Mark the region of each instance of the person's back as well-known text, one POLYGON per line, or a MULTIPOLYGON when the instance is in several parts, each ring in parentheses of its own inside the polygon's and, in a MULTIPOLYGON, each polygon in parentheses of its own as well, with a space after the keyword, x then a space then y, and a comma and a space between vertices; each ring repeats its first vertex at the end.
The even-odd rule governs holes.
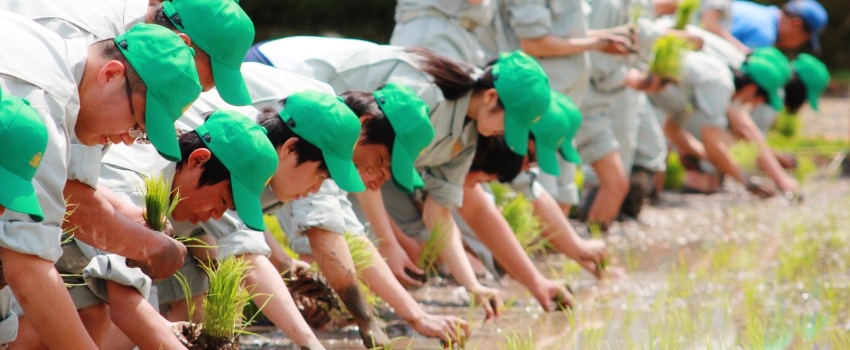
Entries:
POLYGON ((777 39, 777 31, 780 10, 775 6, 768 6, 748 1, 734 1, 732 5, 732 21, 730 30, 733 36, 750 48, 773 46, 777 39))
POLYGON ((115 37, 125 32, 136 24, 144 22, 148 6, 148 2, 144 0, 65 0, 61 1, 25 0, 0 0, 0 9, 11 11, 31 19, 61 36, 65 39, 84 39, 89 43, 103 39, 115 37))

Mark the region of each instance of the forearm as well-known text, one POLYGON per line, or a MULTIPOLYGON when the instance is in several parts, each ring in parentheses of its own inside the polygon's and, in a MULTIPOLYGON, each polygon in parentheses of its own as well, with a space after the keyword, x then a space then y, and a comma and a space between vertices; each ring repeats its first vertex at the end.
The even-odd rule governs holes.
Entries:
POLYGON ((526 287, 533 285, 543 277, 536 268, 526 253, 510 227, 493 202, 486 194, 479 184, 473 187, 464 187, 464 197, 463 206, 458 211, 473 231, 492 253, 494 257, 509 274, 526 287))
POLYGON ((774 180, 782 191, 792 190, 795 185, 788 177, 775 155, 773 151, 769 146, 762 132, 753 121, 749 113, 743 110, 738 110, 730 109, 728 114, 731 127, 746 140, 752 142, 756 143, 759 150, 758 164, 770 178, 774 180))
POLYGON ((459 230, 451 215, 449 209, 440 206, 429 197, 425 202, 423 213, 423 220, 427 229, 434 234, 442 234, 446 243, 445 246, 440 254, 440 258, 445 262, 453 275, 458 281, 462 285, 469 290, 477 289, 480 285, 475 277, 473 270, 463 248, 459 230), (441 233, 434 232, 438 229, 441 233))
POLYGON ((369 222, 373 231, 379 240, 379 245, 390 247, 398 247, 399 243, 396 238, 391 225, 389 216, 385 208, 382 196, 380 190, 374 191, 366 191, 356 194, 364 214, 369 222))
POLYGON ((149 229, 139 222, 134 221, 117 210, 113 204, 109 195, 105 196, 93 188, 78 181, 72 180, 67 182, 64 191, 64 196, 68 202, 68 206, 73 212, 68 217, 64 227, 73 228, 74 237, 93 246, 128 258, 141 260, 147 258, 147 249, 148 243, 158 238, 154 235, 162 235, 149 229))
POLYGON ((111 281, 107 281, 107 287, 110 304, 110 318, 133 342, 140 349, 185 349, 171 331, 170 322, 163 317, 140 295, 136 289, 121 285, 111 281))
POLYGON ((533 201, 534 210, 534 214, 539 217, 545 229, 544 234, 546 239, 559 251, 574 259, 578 257, 579 252, 581 248, 580 243, 582 239, 577 234, 566 218, 561 212, 556 201, 546 191, 533 201))
POLYGON ((361 272, 365 282, 369 288, 391 306, 401 318, 408 322, 412 322, 425 314, 425 312, 419 304, 401 284, 394 277, 392 272, 386 262, 371 243, 364 245, 370 250, 372 265, 361 272))
POLYGON ((538 38, 520 39, 520 48, 529 55, 537 57, 549 57, 566 56, 576 54, 595 49, 600 46, 600 38, 596 37, 576 38, 565 38, 552 35, 548 35, 538 38))
POLYGON ((722 173, 731 176, 741 183, 747 183, 747 179, 744 173, 735 162, 732 157, 729 148, 727 144, 728 140, 728 133, 723 129, 716 127, 704 127, 702 130, 702 136, 708 158, 715 167, 722 173))

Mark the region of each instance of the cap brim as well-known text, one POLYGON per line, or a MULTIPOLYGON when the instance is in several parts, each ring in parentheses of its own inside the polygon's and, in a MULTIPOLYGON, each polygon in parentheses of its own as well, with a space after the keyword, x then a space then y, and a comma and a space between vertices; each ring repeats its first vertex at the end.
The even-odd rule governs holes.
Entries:
POLYGON ((424 183, 413 165, 414 161, 409 155, 406 148, 397 139, 393 146, 393 150, 391 160, 391 168, 393 177, 402 190, 408 193, 412 193, 417 187, 421 188, 424 184, 424 183))
POLYGON ((149 90, 146 96, 145 127, 147 136, 150 141, 155 147, 161 156, 171 161, 177 162, 181 160, 181 155, 178 144, 176 131, 173 120, 176 119, 171 117, 167 110, 149 90))
POLYGON ((530 125, 522 125, 513 118, 509 116, 509 111, 505 110, 505 139, 508 146, 514 153, 525 156, 527 153, 530 129, 530 125))
POLYGON ((578 151, 574 146, 572 140, 567 140, 562 143, 560 149, 561 155, 569 162, 576 164, 581 164, 581 158, 578 151))
POLYGON ((243 106, 250 105, 252 101, 245 82, 240 70, 230 68, 223 64, 215 60, 211 60, 213 75, 217 91, 222 99, 229 104, 236 106, 243 106))
POLYGON ((40 222, 43 220, 43 214, 35 191, 31 180, 26 180, 10 172, 3 168, 0 168, 0 181, 3 185, 3 189, 0 192, 0 204, 10 210, 30 215, 35 221, 40 222))
POLYGON ((239 180, 236 178, 231 178, 232 195, 237 213, 246 226, 253 230, 264 231, 265 227, 259 194, 253 192, 239 180))
POLYGON ((783 108, 783 102, 781 98, 779 96, 777 91, 771 91, 769 92, 768 93, 768 102, 769 104, 774 110, 779 111, 783 108))
POLYGON ((541 170, 545 171, 544 172, 553 176, 560 176, 560 166, 558 165, 557 154, 557 150, 542 145, 542 143, 536 143, 536 155, 538 164, 541 170))
POLYGON ((323 152, 323 155, 331 178, 335 181, 340 188, 348 192, 363 192, 366 188, 352 160, 347 158, 347 160, 338 158, 323 152))

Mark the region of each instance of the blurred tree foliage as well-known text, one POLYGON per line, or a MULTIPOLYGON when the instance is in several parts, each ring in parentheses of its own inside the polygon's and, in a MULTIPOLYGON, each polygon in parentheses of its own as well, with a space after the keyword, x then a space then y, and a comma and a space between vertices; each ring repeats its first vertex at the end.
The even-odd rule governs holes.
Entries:
MULTIPOLYGON (((393 17, 396 1, 384 0, 365 0, 353 1, 331 0, 242 0, 242 5, 253 20, 257 29, 257 42, 283 36, 300 35, 311 35, 342 36, 363 39, 387 44, 394 25, 393 17)), ((818 55, 832 69, 850 69, 850 4, 849 0, 820 0, 830 15, 830 20, 827 28, 821 38, 823 51, 818 55)), ((782 4, 785 0, 756 0, 756 2, 768 4, 782 4)))

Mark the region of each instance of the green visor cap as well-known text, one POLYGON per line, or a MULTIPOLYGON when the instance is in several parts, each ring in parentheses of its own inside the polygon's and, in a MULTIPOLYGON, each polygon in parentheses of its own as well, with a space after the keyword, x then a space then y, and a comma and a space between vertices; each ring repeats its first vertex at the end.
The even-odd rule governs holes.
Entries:
POLYGON ((805 86, 807 99, 809 103, 814 110, 818 111, 818 102, 820 97, 828 86, 830 79, 830 75, 825 65, 818 59, 806 53, 803 53, 798 55, 792 64, 799 78, 805 86))
POLYGON ((540 121, 531 126, 531 132, 534 137, 538 164, 543 171, 549 174, 556 176, 560 176, 560 169, 557 158, 559 152, 567 143, 572 150, 572 138, 577 130, 578 125, 573 126, 573 115, 578 115, 578 124, 580 124, 581 118, 580 113, 574 103, 566 96, 560 93, 553 91, 551 93, 552 97, 549 109, 544 114, 540 121))
POLYGON ((163 2, 163 12, 176 28, 190 37, 193 43, 209 55, 214 80, 219 94, 224 101, 232 105, 239 106, 249 105, 252 101, 240 70, 242 62, 253 42, 255 34, 253 22, 235 0, 172 0, 163 2))
POLYGON ((512 151, 520 155, 526 156, 530 126, 540 119, 549 106, 551 97, 548 79, 542 68, 536 60, 521 51, 517 50, 511 53, 501 53, 492 67, 495 88, 505 109, 505 141, 512 151))
POLYGON ((303 91, 291 95, 287 98, 284 107, 279 114, 284 123, 296 134, 321 150, 331 178, 344 190, 350 192, 361 192, 366 189, 352 160, 354 148, 358 140, 361 129, 359 120, 352 110, 338 97, 325 93, 314 91, 303 91))
POLYGON ((779 64, 772 62, 768 57, 754 56, 750 56, 747 60, 741 67, 741 70, 761 88, 768 94, 768 103, 777 111, 782 109, 783 104, 783 100, 778 93, 788 81, 788 77, 780 67, 781 63, 779 64))
POLYGON ((251 229, 261 231, 265 229, 261 204, 260 196, 264 188, 276 171, 278 162, 277 153, 266 135, 266 129, 257 124, 252 120, 238 112, 220 110, 211 114, 207 120, 195 130, 208 148, 222 163, 230 173, 231 186, 233 199, 237 213, 244 223, 251 229))
POLYGON ((762 48, 757 48, 751 53, 749 57, 762 57, 775 64, 782 74, 783 75, 783 79, 790 80, 793 73, 791 64, 786 56, 781 51, 774 47, 760 47, 762 48))
POLYGON ((45 151, 48 139, 46 128, 41 118, 26 100, 9 95, 0 93, 0 185, 0 204, 10 210, 30 215, 35 221, 43 221, 43 214, 32 181, 45 151))
POLYGON ((379 106, 389 121, 395 133, 391 161, 392 175, 398 185, 408 192, 424 187, 424 183, 415 168, 414 163, 421 151, 430 144, 436 134, 429 119, 429 109, 425 102, 420 98, 407 86, 396 83, 388 83, 382 88, 372 93, 379 106))
POLYGON ((193 57, 195 53, 174 32, 161 26, 141 23, 136 25, 124 34, 113 39, 116 44, 146 86, 145 130, 148 138, 162 156, 171 161, 179 161, 181 157, 174 123, 188 106, 195 101, 202 91, 193 57))

